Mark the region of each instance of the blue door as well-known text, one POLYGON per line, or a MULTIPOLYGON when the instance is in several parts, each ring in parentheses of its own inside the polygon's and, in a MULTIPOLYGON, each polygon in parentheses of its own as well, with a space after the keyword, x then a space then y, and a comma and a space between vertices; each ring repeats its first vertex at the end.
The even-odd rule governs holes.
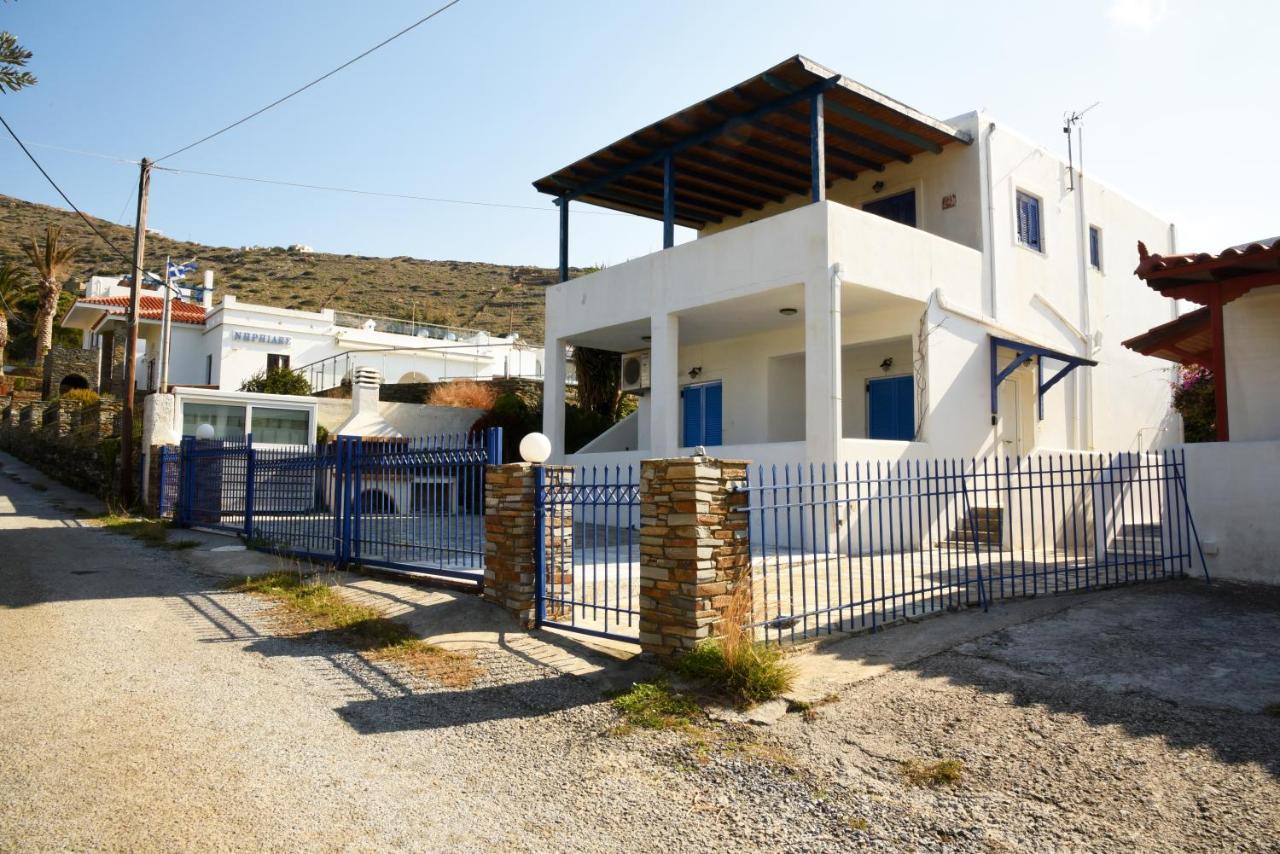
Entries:
POLYGON ((862 209, 867 212, 913 227, 917 226, 916 203, 916 198, 914 189, 902 193, 865 203, 862 209))
POLYGON ((682 411, 682 447, 709 446, 723 445, 722 430, 722 403, 723 397, 722 384, 718 382, 685 386, 681 389, 682 411))
POLYGON ((914 440, 914 380, 911 375, 872 379, 867 382, 868 414, 868 439, 914 440))

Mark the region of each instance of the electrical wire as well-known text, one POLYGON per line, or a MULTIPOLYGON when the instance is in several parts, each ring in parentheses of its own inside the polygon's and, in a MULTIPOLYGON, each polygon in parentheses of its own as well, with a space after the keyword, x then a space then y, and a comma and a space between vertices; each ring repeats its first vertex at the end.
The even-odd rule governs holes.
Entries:
POLYGON ((242 118, 212 133, 159 158, 154 162, 158 163, 185 152, 234 128, 277 106, 348 67, 454 6, 462 0, 449 0, 451 1, 353 58, 315 79, 242 118))
MULTIPOLYGON (((190 175, 311 190, 434 203, 531 211, 545 213, 558 213, 558 208, 552 207, 415 195, 298 182, 275 179, 153 165, 153 171, 162 171, 178 175, 190 175)), ((30 146, 97 158, 137 166, 140 162, 102 153, 31 141, 30 146)), ((602 216, 628 216, 624 213, 607 210, 576 210, 575 214, 602 216)))
MULTIPOLYGON (((545 213, 559 213, 556 208, 550 207, 447 198, 385 192, 288 181, 258 177, 234 175, 204 171, 180 169, 171 167, 155 166, 155 170, 178 174, 191 175, 312 190, 436 203, 533 211, 545 213)), ((584 214, 614 216, 624 216, 627 214, 611 211, 579 211, 584 214)))
POLYGON ((97 237, 101 240, 126 262, 135 273, 139 272, 134 267, 133 259, 120 250, 72 201, 38 161, 4 118, 0 115, 0 122, 28 158, 60 196, 85 223, 97 237))

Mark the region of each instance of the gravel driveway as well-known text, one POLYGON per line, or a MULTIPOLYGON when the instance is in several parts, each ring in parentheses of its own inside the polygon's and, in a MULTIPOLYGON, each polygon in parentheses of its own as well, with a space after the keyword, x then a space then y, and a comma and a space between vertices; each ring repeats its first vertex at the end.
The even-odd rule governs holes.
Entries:
MULTIPOLYGON (((0 473, 0 849, 431 850, 842 850, 867 844, 913 850, 1186 849, 1273 849, 1280 832, 1280 720, 1254 712, 1211 709, 1091 685, 1077 675, 1036 674, 1033 665, 982 647, 950 652, 864 682, 807 717, 792 713, 769 729, 726 728, 710 741, 671 732, 610 733, 618 719, 593 681, 565 675, 522 656, 516 646, 485 651, 481 683, 458 691, 419 684, 319 640, 274 638, 258 600, 220 591, 218 580, 197 573, 181 553, 157 551, 75 520, 40 493, 0 473), (898 769, 901 759, 963 758, 966 774, 957 787, 936 790, 907 787, 898 769)), ((1016 632, 1003 645, 1017 650, 1016 632)))

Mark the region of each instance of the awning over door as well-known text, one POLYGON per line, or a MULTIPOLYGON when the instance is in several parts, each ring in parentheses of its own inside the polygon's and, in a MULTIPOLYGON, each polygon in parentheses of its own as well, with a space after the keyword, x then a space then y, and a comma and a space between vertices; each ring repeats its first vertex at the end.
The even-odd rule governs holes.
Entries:
POLYGON ((1083 366, 1097 366, 1097 361, 1040 346, 993 335, 990 339, 990 398, 992 424, 996 425, 998 416, 998 386, 1020 367, 1032 359, 1036 359, 1037 381, 1037 417, 1042 420, 1044 416, 1043 400, 1045 393, 1069 374, 1075 368, 1083 366), (1001 347, 1011 352, 1013 357, 1009 364, 1002 369, 998 367, 998 352, 1001 347), (1063 364, 1049 379, 1045 379, 1044 363, 1045 359, 1063 364))

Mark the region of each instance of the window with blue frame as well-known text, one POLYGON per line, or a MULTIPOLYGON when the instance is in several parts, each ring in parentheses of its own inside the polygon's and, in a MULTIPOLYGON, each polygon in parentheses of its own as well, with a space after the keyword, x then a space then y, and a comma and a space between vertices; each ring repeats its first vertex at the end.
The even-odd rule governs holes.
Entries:
POLYGON ((1041 207, 1041 202, 1039 198, 1019 190, 1016 194, 1017 234, 1019 243, 1037 251, 1043 251, 1041 207))
POLYGON ((722 427, 723 391, 721 382, 711 382, 681 387, 682 415, 682 447, 709 446, 718 446, 723 444, 722 427))
POLYGON ((1090 226, 1088 238, 1089 242, 1089 256, 1090 266, 1094 269, 1101 271, 1101 236, 1100 229, 1096 226, 1090 226))

